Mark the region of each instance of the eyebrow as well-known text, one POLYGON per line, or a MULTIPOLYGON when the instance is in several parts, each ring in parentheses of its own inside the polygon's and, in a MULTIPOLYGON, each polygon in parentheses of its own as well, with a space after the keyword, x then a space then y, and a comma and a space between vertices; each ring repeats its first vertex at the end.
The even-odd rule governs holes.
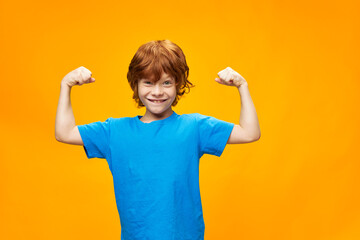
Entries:
MULTIPOLYGON (((163 80, 164 81, 169 80, 173 81, 174 80, 170 77, 168 77, 163 80)), ((152 81, 152 82, 155 80, 143 79, 141 80, 146 81, 152 81)), ((159 81, 161 81, 160 79, 159 81)))

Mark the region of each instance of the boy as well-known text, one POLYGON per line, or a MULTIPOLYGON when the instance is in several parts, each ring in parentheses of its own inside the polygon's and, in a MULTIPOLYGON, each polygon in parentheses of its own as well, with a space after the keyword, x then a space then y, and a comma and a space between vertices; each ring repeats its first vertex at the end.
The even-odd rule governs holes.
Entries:
POLYGON ((236 86, 241 96, 241 112, 239 125, 196 113, 179 115, 171 109, 176 105, 179 99, 192 84, 188 80, 189 69, 185 57, 180 47, 168 40, 148 42, 139 47, 130 64, 127 76, 129 84, 134 92, 133 98, 138 104, 138 108, 145 106, 146 110, 144 116, 113 118, 88 124, 76 126, 70 101, 70 91, 72 86, 95 82, 89 69, 81 67, 69 73, 63 78, 56 118, 55 131, 56 139, 64 143, 82 145, 88 158, 105 158, 113 177, 116 202, 120 218, 122 240, 203 240, 205 227, 203 217, 199 186, 199 160, 204 153, 220 157, 226 145, 257 141, 260 137, 260 129, 254 105, 251 99, 245 79, 229 67, 219 72, 215 82, 229 86, 236 86))

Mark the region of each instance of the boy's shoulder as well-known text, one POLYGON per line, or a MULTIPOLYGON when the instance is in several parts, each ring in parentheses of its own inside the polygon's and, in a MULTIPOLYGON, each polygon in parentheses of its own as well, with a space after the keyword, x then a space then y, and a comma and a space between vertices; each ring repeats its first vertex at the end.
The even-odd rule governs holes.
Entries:
POLYGON ((127 122, 134 118, 135 117, 109 117, 109 120, 110 118, 112 122, 127 122))
POLYGON ((183 114, 179 115, 179 116, 187 118, 195 118, 198 113, 186 113, 188 114, 183 114))
POLYGON ((209 117, 208 116, 198 113, 186 113, 188 114, 183 114, 179 115, 182 119, 186 119, 195 121, 195 122, 202 119, 203 118, 209 117))
POLYGON ((187 114, 182 114, 181 117, 183 120, 187 120, 184 122, 190 122, 196 124, 203 124, 209 122, 216 121, 217 119, 211 116, 206 115, 199 113, 189 113, 187 114))
POLYGON ((200 119, 210 117, 210 116, 205 115, 198 113, 190 113, 188 114, 184 114, 182 115, 187 115, 186 117, 197 119, 200 119))
POLYGON ((103 122, 106 122, 110 124, 110 125, 117 124, 124 124, 130 121, 133 117, 107 117, 105 121, 103 122))
POLYGON ((207 116, 199 113, 188 113, 186 114, 181 114, 188 117, 194 117, 192 118, 199 117, 205 116, 205 117, 207 116))

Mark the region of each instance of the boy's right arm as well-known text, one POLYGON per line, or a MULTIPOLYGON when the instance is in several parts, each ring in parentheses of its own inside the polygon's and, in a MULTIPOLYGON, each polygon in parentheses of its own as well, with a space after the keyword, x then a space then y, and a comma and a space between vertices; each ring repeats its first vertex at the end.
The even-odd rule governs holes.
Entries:
POLYGON ((59 101, 57 109, 55 125, 55 137, 57 141, 65 143, 79 145, 83 145, 82 139, 75 123, 75 119, 73 113, 70 97, 71 88, 66 84, 61 83, 61 87, 59 101))
POLYGON ((77 126, 76 126, 72 108, 71 103, 70 95, 72 86, 77 85, 81 85, 85 83, 90 83, 95 81, 95 79, 91 77, 91 72, 87 69, 83 67, 79 67, 68 74, 64 77, 61 83, 61 87, 59 100, 56 114, 55 127, 55 137, 57 141, 70 144, 79 145, 83 145, 83 142, 77 126))

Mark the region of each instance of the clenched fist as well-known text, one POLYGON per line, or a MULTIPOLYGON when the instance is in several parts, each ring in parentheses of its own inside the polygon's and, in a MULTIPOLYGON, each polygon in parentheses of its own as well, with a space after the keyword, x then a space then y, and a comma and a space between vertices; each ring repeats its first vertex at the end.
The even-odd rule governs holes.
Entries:
POLYGON ((246 80, 238 73, 229 67, 227 67, 227 68, 219 72, 218 73, 219 78, 215 78, 215 81, 221 84, 229 86, 234 86, 239 87, 244 84, 245 85, 247 84, 246 80))
POLYGON ((62 80, 62 84, 65 84, 71 87, 75 85, 79 85, 80 86, 85 83, 91 83, 95 81, 95 78, 92 78, 91 75, 92 75, 91 71, 86 68, 82 66, 68 73, 62 80))

